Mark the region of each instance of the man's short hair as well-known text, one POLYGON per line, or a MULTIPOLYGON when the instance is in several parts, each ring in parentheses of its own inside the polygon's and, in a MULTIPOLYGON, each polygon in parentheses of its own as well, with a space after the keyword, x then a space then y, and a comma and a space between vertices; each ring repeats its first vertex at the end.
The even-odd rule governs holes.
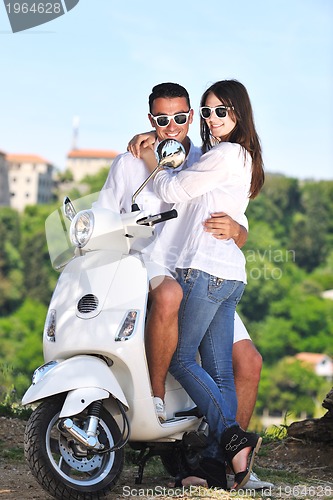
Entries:
POLYGON ((190 100, 189 95, 186 89, 182 86, 178 84, 169 82, 167 83, 162 83, 157 85, 153 87, 152 91, 149 97, 149 110, 151 114, 152 112, 153 101, 158 98, 173 98, 184 97, 187 101, 189 109, 191 109, 190 100))

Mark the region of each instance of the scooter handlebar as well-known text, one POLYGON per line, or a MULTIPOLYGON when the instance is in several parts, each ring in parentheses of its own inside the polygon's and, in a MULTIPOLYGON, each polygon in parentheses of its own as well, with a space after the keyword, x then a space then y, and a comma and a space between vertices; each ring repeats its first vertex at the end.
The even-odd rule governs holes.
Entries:
POLYGON ((153 215, 148 216, 137 220, 137 224, 142 225, 151 226, 161 222, 163 222, 170 219, 175 218, 178 216, 177 210, 173 209, 174 210, 167 211, 159 214, 153 215))

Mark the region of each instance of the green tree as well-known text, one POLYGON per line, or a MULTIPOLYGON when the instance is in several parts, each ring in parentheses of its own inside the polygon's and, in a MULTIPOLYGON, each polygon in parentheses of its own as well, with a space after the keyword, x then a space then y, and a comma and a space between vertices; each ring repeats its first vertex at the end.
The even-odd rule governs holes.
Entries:
POLYGON ((290 319, 269 316, 262 322, 256 323, 252 323, 250 327, 251 338, 252 338, 263 357, 265 365, 270 365, 285 356, 295 354, 297 351, 297 346, 300 342, 299 334, 293 330, 293 325, 290 319))
POLYGON ((293 283, 301 282, 304 277, 304 272, 297 267, 294 262, 294 253, 284 246, 274 234, 273 229, 265 222, 250 223, 250 231, 248 241, 243 250, 246 260, 247 275, 248 283, 241 301, 239 308, 248 321, 262 321, 270 312, 271 305, 283 298, 288 292, 293 283))
POLYGON ((297 264, 309 272, 325 262, 325 260, 332 248, 333 240, 333 182, 324 181, 322 182, 313 182, 305 183, 301 192, 301 211, 294 214, 290 235, 290 247, 295 250, 297 264))
POLYGON ((298 340, 294 342, 294 347, 295 351, 325 352, 328 354, 332 354, 332 345, 331 334, 333 330, 333 302, 322 297, 304 293, 302 286, 296 286, 290 289, 289 294, 283 299, 273 304, 271 308, 271 313, 274 318, 284 318, 290 322, 292 330, 298 335, 298 340))
POLYGON ((287 412, 291 412, 296 415, 306 412, 309 417, 314 416, 317 402, 320 398, 323 391, 323 387, 327 385, 322 377, 317 376, 311 369, 306 367, 297 360, 293 358, 287 357, 270 367, 264 367, 262 373, 258 396, 257 411, 261 412, 264 408, 268 408, 270 412, 277 412, 282 413, 287 412))
POLYGON ((30 298, 38 300, 46 305, 50 300, 52 292, 50 285, 49 256, 47 249, 44 232, 42 233, 35 233, 30 237, 24 237, 25 250, 23 256, 25 272, 24 273, 24 282, 26 293, 30 298))
POLYGON ((89 186, 88 193, 85 194, 88 194, 95 193, 100 191, 102 188, 105 182, 109 172, 110 168, 111 167, 103 167, 97 174, 93 175, 89 175, 85 177, 82 179, 82 183, 87 185, 89 186))
POLYGON ((287 243, 287 237, 292 220, 293 214, 299 210, 300 206, 300 191, 297 179, 288 178, 282 175, 267 174, 262 192, 256 199, 250 202, 247 212, 248 217, 252 227, 252 220, 266 222, 280 242, 284 247, 287 243))
POLYGON ((8 207, 0 207, 0 218, 1 236, 1 240, 5 239, 5 240, 10 242, 14 247, 18 247, 20 242, 20 218, 18 212, 8 207))
POLYGON ((57 178, 58 182, 64 183, 68 183, 73 181, 74 180, 72 171, 68 169, 64 170, 66 171, 60 172, 59 171, 57 178))
POLYGON ((1 346, 0 357, 0 401, 3 401, 7 394, 14 390, 20 399, 31 382, 31 376, 35 368, 43 363, 42 344, 42 335, 47 309, 45 305, 31 299, 27 299, 16 312, 5 318, 0 318, 0 342, 1 346))
POLYGON ((24 264, 24 279, 25 291, 28 296, 47 304, 49 301, 58 275, 53 271, 50 262, 45 233, 45 220, 51 213, 53 207, 40 205, 27 207, 21 219, 22 234, 21 241, 21 247, 22 257, 24 264))
POLYGON ((329 290, 333 289, 333 250, 331 250, 324 262, 318 267, 314 269, 314 271, 309 276, 309 280, 313 281, 319 286, 320 286, 322 291, 329 290))
POLYGON ((23 289, 23 264, 19 250, 20 235, 19 216, 17 212, 9 208, 5 207, 0 209, 0 308, 3 314, 7 314, 14 310, 19 304, 23 298, 24 294, 23 289))

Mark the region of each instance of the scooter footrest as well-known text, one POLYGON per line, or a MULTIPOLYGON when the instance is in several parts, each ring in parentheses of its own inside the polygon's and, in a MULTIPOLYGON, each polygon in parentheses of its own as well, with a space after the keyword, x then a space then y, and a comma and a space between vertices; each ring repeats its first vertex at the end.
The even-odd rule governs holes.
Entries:
POLYGON ((194 407, 188 410, 185 410, 178 412, 175 413, 175 417, 179 417, 194 416, 200 418, 203 416, 197 406, 194 407))

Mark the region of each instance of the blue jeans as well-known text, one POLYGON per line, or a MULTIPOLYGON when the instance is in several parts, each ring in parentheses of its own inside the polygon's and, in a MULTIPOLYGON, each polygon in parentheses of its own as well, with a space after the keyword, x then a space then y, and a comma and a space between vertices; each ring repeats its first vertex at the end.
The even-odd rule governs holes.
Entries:
POLYGON ((237 408, 237 400, 234 382, 232 362, 232 353, 234 329, 234 313, 245 287, 244 283, 231 280, 224 280, 195 269, 183 269, 178 271, 178 280, 183 290, 183 298, 179 313, 179 336, 178 345, 169 369, 172 374, 186 390, 206 418, 212 435, 219 444, 222 433, 229 427, 237 424, 235 420, 237 408), (201 356, 201 367, 196 361, 198 349, 201 356))

